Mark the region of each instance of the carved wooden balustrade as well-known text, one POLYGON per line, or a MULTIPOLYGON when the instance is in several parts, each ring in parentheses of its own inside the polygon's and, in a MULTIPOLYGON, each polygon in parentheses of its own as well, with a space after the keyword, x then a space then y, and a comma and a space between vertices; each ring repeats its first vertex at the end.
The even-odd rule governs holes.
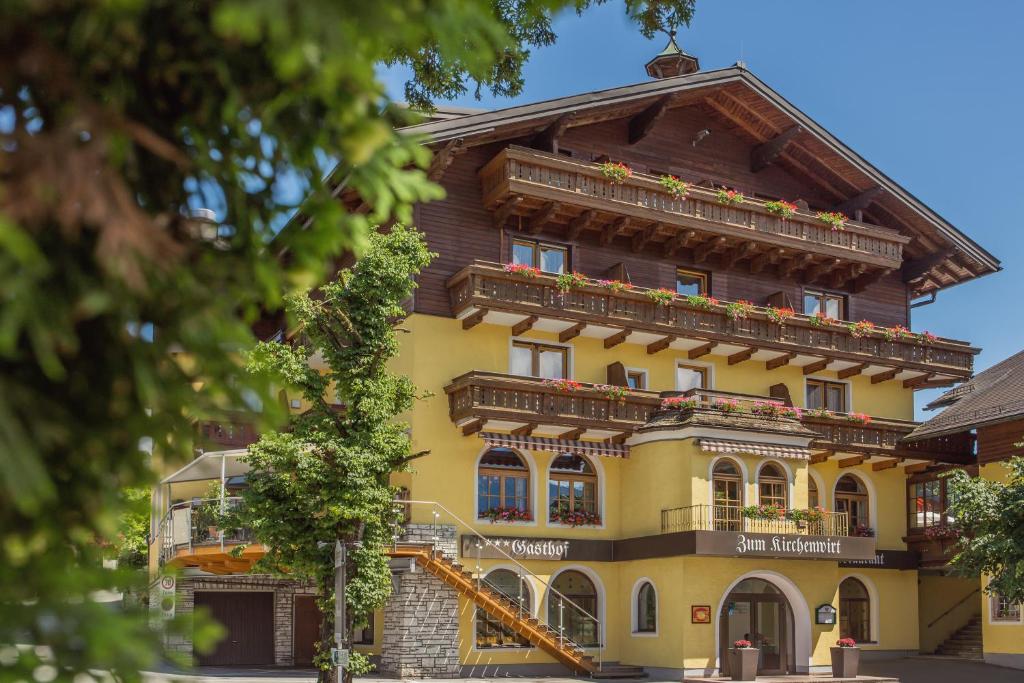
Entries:
POLYGON ((887 340, 878 333, 857 337, 842 323, 813 326, 809 317, 797 314, 781 325, 772 321, 764 311, 756 310, 745 319, 731 320, 723 304, 706 311, 688 304, 679 297, 667 305, 655 303, 639 287, 624 291, 614 291, 593 282, 566 292, 559 290, 554 276, 544 275, 529 278, 505 272, 500 264, 477 262, 454 274, 448 284, 453 315, 465 318, 473 312, 495 311, 611 327, 632 331, 742 345, 788 353, 820 355, 831 359, 890 366, 902 369, 965 378, 971 376, 976 349, 963 342, 940 338, 924 344, 914 339, 887 340))

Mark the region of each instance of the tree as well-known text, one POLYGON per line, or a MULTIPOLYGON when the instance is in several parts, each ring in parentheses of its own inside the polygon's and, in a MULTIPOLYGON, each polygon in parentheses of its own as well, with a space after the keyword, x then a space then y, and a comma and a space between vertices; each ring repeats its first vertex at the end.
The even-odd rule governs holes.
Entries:
MULTIPOLYGON (((0 575, 0 642, 48 643, 45 663, 32 647, 0 660, 1 677, 29 678, 36 666, 53 666, 62 680, 98 667, 126 676, 155 662, 159 646, 140 615, 112 613, 88 598, 112 582, 95 539, 113 537, 123 506, 119 491, 152 484, 154 473, 138 444, 148 436, 163 462, 188 457, 192 421, 262 397, 266 421, 273 422, 276 405, 258 376, 246 374, 235 353, 254 344, 252 324, 279 309, 284 292, 322 281, 326 266, 344 249, 365 249, 371 224, 410 217, 412 204, 442 195, 423 173, 430 152, 394 130, 415 115, 389 101, 375 69, 388 62, 410 65, 415 73, 407 89, 415 105, 461 92, 467 80, 500 94, 518 94, 530 47, 552 42, 551 14, 569 5, 584 10, 591 0, 475 0, 438 4, 403 0, 312 0, 284 3, 233 0, 10 0, 0 4, 0 314, 0 575), (368 214, 346 212, 331 194, 343 182, 372 207, 368 214), (189 216, 198 207, 213 208, 219 225, 212 228, 189 216), (275 238, 302 199, 302 216, 275 238)), ((649 36, 662 21, 688 21, 693 0, 626 0, 627 11, 649 36)))
POLYGON ((960 536, 956 554, 950 562, 959 573, 970 576, 986 575, 990 579, 985 589, 990 594, 997 593, 1016 603, 1024 603, 1024 457, 1017 456, 1007 462, 1008 476, 1004 483, 970 476, 963 470, 956 470, 949 477, 950 500, 949 513, 954 517, 960 536))
POLYGON ((122 491, 122 505, 117 534, 108 544, 107 557, 117 560, 118 566, 143 569, 148 565, 148 537, 150 526, 150 509, 151 495, 149 489, 140 487, 122 491))
MULTIPOLYGON (((431 259, 420 233, 397 224, 389 232, 372 234, 367 251, 352 268, 342 270, 335 281, 319 288, 314 294, 298 294, 288 298, 288 308, 305 343, 264 342, 250 356, 249 367, 302 395, 312 407, 292 420, 288 431, 265 433, 244 459, 251 467, 237 522, 252 528, 255 538, 268 547, 261 566, 300 580, 313 580, 320 591, 318 604, 323 614, 317 663, 323 675, 330 669, 329 655, 334 633, 334 547, 336 539, 349 547, 347 598, 349 632, 343 636, 351 643, 352 623, 365 622, 372 610, 383 606, 392 588, 385 549, 392 539, 395 491, 390 484, 391 473, 404 469, 412 458, 407 426, 396 418, 411 408, 417 393, 408 378, 390 373, 386 365, 399 351, 395 325, 404 318, 403 304, 414 288, 413 278, 431 259), (309 365, 310 356, 320 353, 328 369, 320 372, 309 365)), ((354 654, 350 672, 362 673, 368 670, 366 659, 354 654)))

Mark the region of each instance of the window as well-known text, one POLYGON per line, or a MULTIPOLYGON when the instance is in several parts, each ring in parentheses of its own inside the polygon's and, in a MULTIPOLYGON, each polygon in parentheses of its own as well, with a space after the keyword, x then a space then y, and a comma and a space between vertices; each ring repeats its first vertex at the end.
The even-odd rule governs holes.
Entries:
POLYGON ((478 518, 490 518, 497 513, 515 510, 518 514, 515 519, 528 519, 530 515, 529 484, 529 470, 520 456, 512 450, 503 448, 492 448, 480 460, 478 471, 478 518))
POLYGON ((627 385, 629 389, 643 390, 647 389, 647 372, 643 370, 628 370, 627 368, 626 379, 627 385))
MULTIPOLYGON (((486 575, 484 582, 488 588, 510 601, 513 607, 528 618, 530 614, 531 596, 529 585, 525 578, 508 569, 495 569, 486 575)), ((476 648, 532 647, 527 640, 478 607, 476 611, 476 648)))
POLYGON ((356 629, 353 636, 353 644, 370 645, 374 644, 374 613, 372 612, 368 614, 366 626, 361 629, 356 629))
POLYGON ((803 307, 803 313, 806 315, 814 315, 819 312, 827 316, 837 320, 846 320, 845 300, 845 296, 832 294, 826 292, 811 290, 804 290, 803 307))
POLYGON ((847 385, 843 383, 812 379, 807 379, 806 384, 806 399, 805 404, 807 408, 824 408, 834 412, 847 412, 846 391, 847 385))
POLYGON ((564 514, 581 512, 592 516, 594 523, 600 523, 597 490, 597 477, 594 469, 590 462, 582 456, 571 454, 565 454, 555 457, 551 464, 549 475, 549 521, 558 522, 564 514))
POLYGON ((990 598, 991 620, 1005 622, 1017 622, 1021 621, 1021 605, 1018 603, 1012 603, 1004 596, 996 594, 990 598))
POLYGON ((839 586, 839 610, 840 636, 852 638, 858 643, 871 642, 870 619, 870 599, 864 584, 854 578, 846 578, 839 586))
POLYGON ((742 484, 739 468, 730 460, 723 459, 715 464, 713 472, 713 525, 715 530, 732 531, 740 531, 741 524, 740 509, 742 505, 742 484))
POLYGON ((953 519, 945 514, 949 503, 946 483, 946 479, 933 478, 925 480, 909 482, 907 486, 907 502, 908 530, 913 531, 922 531, 931 527, 946 526, 952 524, 953 519))
POLYGON ((820 506, 820 499, 817 484, 814 478, 808 475, 808 507, 812 509, 820 506))
POLYGON ((635 632, 640 633, 655 633, 657 630, 657 599, 656 592, 653 585, 649 582, 644 582, 637 593, 636 602, 636 623, 635 632))
POLYGON ((676 289, 676 293, 682 295, 688 295, 707 294, 709 290, 708 285, 708 274, 701 272, 682 269, 677 269, 676 289))
POLYGON ((517 238, 512 241, 512 263, 538 267, 542 272, 560 274, 568 271, 568 251, 566 247, 517 238))
POLYGON ((510 365, 510 372, 514 375, 540 377, 547 379, 562 379, 568 377, 568 349, 564 347, 521 341, 513 341, 510 365))
POLYGON ((844 475, 838 480, 835 490, 835 511, 841 513, 847 513, 849 530, 851 535, 870 535, 869 504, 867 490, 861 481, 852 475, 844 475))
POLYGON ((709 371, 707 367, 678 363, 676 370, 676 387, 678 391, 686 391, 696 388, 709 388, 709 383, 708 379, 709 371))
POLYGON ((560 628, 567 638, 579 646, 594 647, 599 644, 597 622, 599 605, 597 591, 592 581, 583 573, 573 570, 567 570, 560 573, 552 582, 548 600, 548 622, 557 632, 560 628))
POLYGON ((773 463, 768 463, 761 467, 758 478, 758 486, 759 504, 764 505, 775 505, 782 508, 787 508, 787 480, 784 473, 779 466, 773 463))

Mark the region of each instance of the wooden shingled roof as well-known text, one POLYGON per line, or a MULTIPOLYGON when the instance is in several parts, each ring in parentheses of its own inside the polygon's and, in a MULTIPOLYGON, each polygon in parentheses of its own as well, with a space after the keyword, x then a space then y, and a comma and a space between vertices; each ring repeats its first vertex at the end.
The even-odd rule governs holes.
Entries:
POLYGON ((945 393, 926 407, 930 409, 947 406, 944 411, 915 429, 904 438, 911 441, 970 430, 985 425, 1017 419, 1024 415, 1024 352, 1023 350, 977 375, 969 381, 945 393))
POLYGON ((732 67, 674 77, 415 125, 401 129, 402 133, 424 136, 429 143, 446 143, 470 146, 534 135, 554 125, 575 126, 635 116, 662 101, 669 107, 698 107, 736 135, 756 145, 780 138, 783 150, 775 163, 821 190, 833 200, 835 209, 850 213, 861 209, 866 222, 893 228, 912 239, 904 251, 903 277, 917 297, 1000 270, 999 260, 823 128, 740 65, 732 67))

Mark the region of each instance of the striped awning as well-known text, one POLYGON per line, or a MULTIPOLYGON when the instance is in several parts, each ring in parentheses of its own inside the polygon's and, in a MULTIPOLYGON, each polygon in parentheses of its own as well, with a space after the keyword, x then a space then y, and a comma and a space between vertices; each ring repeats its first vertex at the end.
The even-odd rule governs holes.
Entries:
POLYGON ((705 452, 735 454, 745 453, 757 456, 799 459, 806 460, 810 459, 810 448, 801 446, 759 443, 740 441, 703 438, 698 440, 699 447, 705 452))
POLYGON ((520 436, 487 432, 480 432, 479 436, 483 439, 488 447, 500 447, 527 450, 548 451, 558 453, 570 453, 576 455, 629 458, 629 446, 618 444, 542 437, 520 436))

